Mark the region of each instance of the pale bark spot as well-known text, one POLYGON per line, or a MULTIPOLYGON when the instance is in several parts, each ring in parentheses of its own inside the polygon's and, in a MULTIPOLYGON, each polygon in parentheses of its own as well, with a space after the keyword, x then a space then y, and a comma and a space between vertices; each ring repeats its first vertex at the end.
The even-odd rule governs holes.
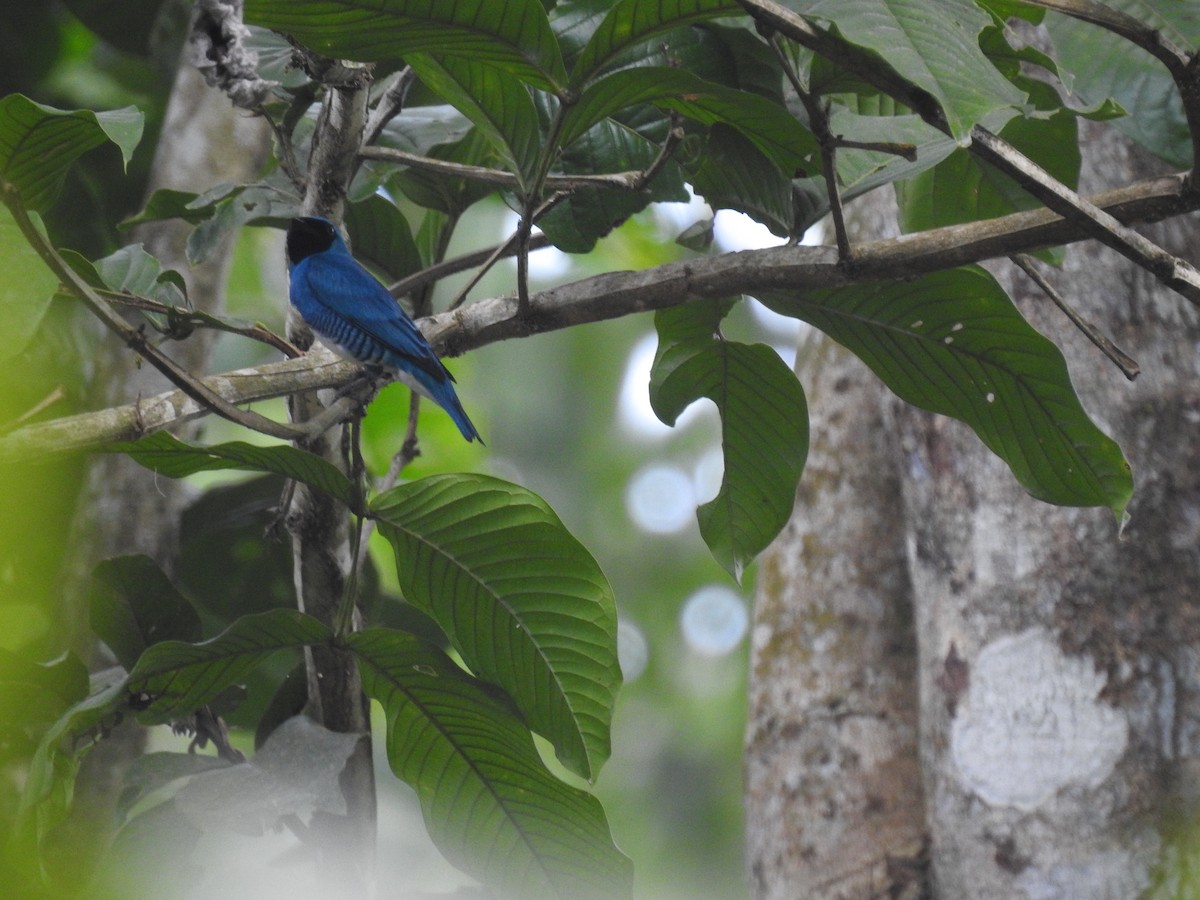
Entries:
POLYGON ((1096 699, 1107 681, 1088 658, 1064 656, 1046 629, 1036 628, 992 641, 978 655, 972 667, 970 686, 951 729, 951 750, 962 785, 989 803, 1031 811, 1046 803, 1063 787, 1098 787, 1109 776, 1126 747, 1128 726, 1125 713, 1096 699))

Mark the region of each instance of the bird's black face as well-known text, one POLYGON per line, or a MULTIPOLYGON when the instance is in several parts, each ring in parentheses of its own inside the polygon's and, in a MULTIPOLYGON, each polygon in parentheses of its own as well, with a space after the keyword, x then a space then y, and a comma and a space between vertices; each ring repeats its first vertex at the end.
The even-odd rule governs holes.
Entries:
POLYGON ((293 266, 309 256, 326 251, 333 245, 336 239, 335 227, 327 220, 315 217, 300 217, 292 219, 287 233, 286 247, 289 263, 293 266))

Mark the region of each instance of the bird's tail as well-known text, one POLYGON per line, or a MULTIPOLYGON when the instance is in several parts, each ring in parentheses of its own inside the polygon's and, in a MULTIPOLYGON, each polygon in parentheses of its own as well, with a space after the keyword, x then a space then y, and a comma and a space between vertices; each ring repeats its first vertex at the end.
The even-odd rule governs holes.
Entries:
POLYGON ((478 440, 480 444, 484 444, 482 438, 465 411, 456 394, 451 390, 450 402, 442 405, 458 427, 464 438, 468 441, 478 440))
POLYGON ((448 413, 467 441, 478 441, 484 443, 478 431, 469 418, 458 397, 451 380, 448 377, 446 381, 430 385, 430 397, 448 413))

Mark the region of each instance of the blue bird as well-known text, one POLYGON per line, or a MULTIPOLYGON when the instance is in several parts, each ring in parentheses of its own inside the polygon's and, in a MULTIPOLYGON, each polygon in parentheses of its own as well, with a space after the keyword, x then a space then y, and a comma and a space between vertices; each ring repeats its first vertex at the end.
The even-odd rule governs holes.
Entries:
POLYGON ((318 337, 341 355, 369 366, 384 367, 394 372, 396 378, 445 409, 466 439, 483 441, 460 403, 453 385, 455 381, 416 326, 384 286, 353 258, 336 226, 321 217, 302 217, 291 220, 286 240, 291 302, 318 337))

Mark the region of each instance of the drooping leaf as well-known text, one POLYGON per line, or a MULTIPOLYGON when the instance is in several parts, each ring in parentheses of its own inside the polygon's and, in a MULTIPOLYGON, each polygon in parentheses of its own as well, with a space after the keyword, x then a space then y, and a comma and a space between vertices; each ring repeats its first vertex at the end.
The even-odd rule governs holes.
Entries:
POLYGON ((426 85, 459 110, 491 141, 514 174, 527 184, 536 168, 542 143, 537 116, 527 86, 512 76, 480 61, 449 56, 439 57, 428 54, 410 54, 406 59, 426 85))
POLYGON ((621 679, 616 656, 616 610, 610 587, 596 563, 541 498, 516 485, 482 475, 432 476, 397 487, 375 499, 370 509, 395 554, 400 585, 407 600, 432 614, 474 674, 507 690, 533 729, 550 740, 564 765, 585 777, 593 778, 609 753, 609 730, 615 694, 621 679))
POLYGON ((432 840, 452 863, 485 883, 500 896, 528 898, 629 898, 632 891, 632 866, 614 845, 602 808, 593 796, 560 782, 545 770, 526 727, 505 704, 455 665, 445 654, 411 635, 375 628, 351 636, 347 642, 357 657, 365 691, 382 705, 387 719, 387 753, 393 771, 416 790, 432 840))
POLYGON ((124 820, 135 805, 151 794, 169 786, 174 782, 215 769, 229 768, 233 764, 219 757, 198 753, 150 752, 138 757, 131 763, 124 776, 124 788, 118 800, 116 814, 118 820, 124 820))
POLYGON ((690 169, 690 180, 696 193, 704 198, 714 210, 729 209, 744 213, 765 226, 774 234, 783 237, 793 236, 795 224, 792 179, 775 166, 747 139, 733 129, 715 124, 708 135, 703 151, 690 169))
MULTIPOLYGON (((594 188, 578 190, 539 220, 538 225, 557 247, 567 252, 583 253, 591 251, 597 241, 630 216, 656 201, 686 202, 688 197, 679 167, 669 162, 641 192, 594 188)), ((613 120, 605 120, 564 150, 560 158, 560 171, 571 174, 598 174, 625 171, 644 171, 658 155, 660 149, 635 131, 613 120)))
POLYGON ((1005 461, 1023 487, 1037 498, 1067 506, 1109 506, 1120 517, 1133 489, 1130 468, 1116 443, 1102 433, 1088 417, 1074 393, 1061 352, 1024 320, 995 279, 982 269, 973 267, 926 275, 912 280, 869 283, 840 289, 809 291, 793 296, 776 293, 762 298, 773 310, 809 321, 860 357, 899 397, 924 409, 958 418, 970 425, 989 448, 1005 461))
POLYGON ((719 122, 737 130, 786 174, 790 175, 817 151, 817 143, 811 133, 782 106, 759 95, 733 89, 701 79, 682 69, 649 66, 617 71, 590 84, 566 113, 560 134, 562 144, 566 146, 597 123, 620 111, 637 104, 650 103, 673 110, 704 126, 719 122))
POLYGON ((248 0, 245 13, 245 21, 289 34, 314 50, 330 57, 368 62, 404 58, 419 52, 473 59, 503 70, 537 87, 552 91, 567 83, 562 57, 540 0, 507 0, 501 4, 490 0, 350 0, 248 0))
POLYGON ((144 555, 130 555, 103 560, 93 571, 89 607, 91 629, 113 652, 119 663, 130 670, 148 646, 163 640, 196 641, 201 637, 201 621, 190 601, 182 595, 154 560, 144 555))
POLYGON ((0 181, 8 182, 19 191, 22 203, 29 209, 44 211, 56 197, 69 167, 80 155, 108 141, 115 143, 121 152, 123 161, 127 165, 142 134, 143 114, 132 106, 113 111, 95 112, 88 110, 65 111, 37 103, 18 93, 0 98, 0 181))
POLYGON ((361 505, 357 490, 347 477, 327 461, 315 455, 287 445, 258 446, 242 442, 232 442, 207 446, 186 444, 163 430, 131 442, 116 442, 97 448, 103 452, 118 452, 126 454, 143 466, 166 477, 181 478, 202 471, 230 469, 275 473, 305 483, 334 497, 355 511, 361 505))
POLYGON ((642 0, 618 0, 607 13, 576 60, 571 72, 570 83, 577 90, 602 70, 605 65, 626 50, 674 28, 723 16, 740 15, 745 11, 735 0, 663 0, 649 4, 642 0))
POLYGON ((210 487, 183 511, 180 521, 180 551, 175 570, 178 585, 205 612, 226 623, 244 614, 282 607, 296 608, 293 558, 288 540, 278 529, 278 509, 284 489, 284 479, 274 475, 260 475, 233 484, 210 487))
POLYGON ((6 274, 0 281, 0 332, 5 336, 0 345, 0 362, 7 361, 26 349, 41 323, 58 287, 58 279, 26 239, 7 206, 0 204, 0 270, 6 274))
POLYGON ((164 270, 158 259, 144 249, 143 244, 133 244, 122 248, 106 257, 95 261, 94 268, 104 287, 112 290, 157 300, 172 306, 184 306, 186 302, 183 277, 175 270, 164 270))
MULTIPOLYGON (((1046 17, 1045 26, 1054 43, 1056 57, 1061 68, 1071 74, 1071 89, 1085 102, 1094 104, 1112 97, 1129 115, 1112 123, 1130 138, 1174 166, 1187 169, 1193 165, 1191 136, 1177 86, 1162 64, 1130 42, 1102 28, 1081 27, 1077 19, 1052 14, 1046 17)), ((1195 4, 1148 0, 1106 0, 1106 4, 1159 31, 1181 48, 1200 46, 1200 18, 1195 4)))
MULTIPOLYGON (((1040 207, 1041 203, 1013 180, 966 150, 959 148, 936 166, 896 184, 900 226, 905 232, 920 231, 942 226, 998 217, 1013 212, 1040 207)), ((1044 114, 1014 117, 1000 132, 1000 136, 1062 183, 1073 189, 1077 186, 1081 162, 1076 115, 1061 107, 1054 89, 1042 82, 1026 79, 1023 84, 1044 114)))
POLYGON ((196 210, 190 204, 198 197, 195 193, 171 189, 158 189, 151 195, 143 209, 133 216, 119 223, 118 227, 123 230, 148 222, 174 218, 180 218, 192 224, 200 222, 211 214, 211 210, 196 210))
POLYGON ((729 342, 716 334, 729 302, 689 304, 655 313, 660 342, 651 373, 650 397, 655 413, 665 423, 672 426, 680 413, 694 401, 706 396, 716 404, 721 417, 721 440, 725 469, 719 494, 697 511, 702 536, 716 559, 738 580, 745 566, 779 533, 791 515, 796 489, 808 451, 808 412, 803 390, 794 374, 770 347, 729 342))
POLYGON ((210 701, 272 655, 282 650, 293 650, 331 639, 332 633, 319 620, 295 610, 277 609, 242 617, 215 638, 198 644, 173 641, 158 643, 148 648, 129 674, 128 689, 140 702, 139 718, 146 724, 157 724, 188 714, 210 701))
POLYGON ((345 213, 345 228, 352 242, 353 253, 357 259, 392 280, 398 280, 421 269, 421 260, 406 218, 396 205, 379 194, 372 194, 365 200, 347 205, 345 213))
POLYGON ((938 100, 953 137, 962 145, 968 141, 971 128, 990 113, 1007 107, 1015 108, 1025 101, 1024 95, 1002 76, 979 47, 979 35, 992 19, 971 0, 805 0, 791 4, 805 14, 832 24, 849 42, 874 52, 900 75, 938 100))

